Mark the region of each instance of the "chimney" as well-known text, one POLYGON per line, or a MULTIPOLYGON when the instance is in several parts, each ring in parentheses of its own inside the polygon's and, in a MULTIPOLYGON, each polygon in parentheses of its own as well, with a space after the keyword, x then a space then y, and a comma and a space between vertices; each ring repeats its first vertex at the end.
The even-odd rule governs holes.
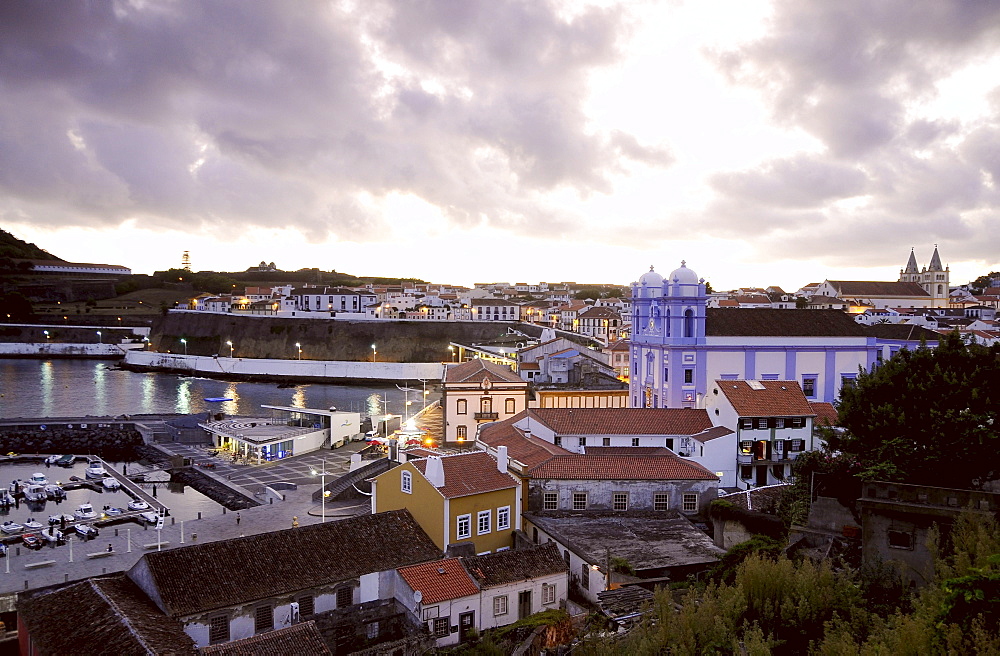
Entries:
POLYGON ((443 487, 445 483, 445 478, 442 461, 440 456, 429 456, 426 463, 425 476, 434 487, 439 488, 443 487))
POLYGON ((507 473, 508 469, 508 455, 506 446, 499 446, 497 449, 497 464, 498 470, 502 473, 507 473))

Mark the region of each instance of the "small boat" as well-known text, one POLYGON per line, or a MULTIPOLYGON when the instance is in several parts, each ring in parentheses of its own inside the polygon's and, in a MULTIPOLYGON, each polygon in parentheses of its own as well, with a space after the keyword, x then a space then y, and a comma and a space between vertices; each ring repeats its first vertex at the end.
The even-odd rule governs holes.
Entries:
POLYGON ((45 527, 42 524, 32 518, 29 518, 24 524, 25 529, 35 530, 39 530, 45 527))
POLYGON ((102 478, 106 475, 106 471, 100 461, 93 461, 88 466, 85 472, 85 476, 88 478, 102 478))
POLYGON ((121 488, 121 484, 116 478, 110 477, 105 477, 101 482, 103 487, 107 490, 113 491, 121 488))
POLYGON ((98 513, 93 508, 92 504, 81 504, 74 513, 76 519, 87 520, 95 519, 98 517, 98 513))
POLYGON ((24 533, 21 537, 23 543, 25 547, 36 549, 42 547, 42 540, 38 536, 31 533, 24 533))
POLYGON ((9 534, 18 533, 24 530, 23 526, 11 520, 9 520, 0 524, 0 530, 4 533, 9 534))
POLYGON ((59 466, 66 467, 72 466, 75 462, 76 456, 71 454, 61 456, 56 460, 55 464, 59 466))
POLYGON ((62 455, 55 454, 47 456, 44 460, 45 463, 51 465, 57 463, 59 459, 63 457, 62 455))
POLYGON ((13 496, 10 492, 6 490, 2 490, 0 493, 0 507, 7 508, 15 504, 15 500, 13 496))
POLYGON ((58 543, 63 541, 65 536, 61 530, 57 529, 53 526, 47 531, 42 531, 41 536, 44 541, 51 543, 58 543))
POLYGON ((126 512, 122 508, 118 507, 111 507, 109 506, 104 509, 105 514, 109 516, 118 516, 126 512))
POLYGON ((24 482, 19 479, 14 479, 11 483, 9 487, 9 493, 16 495, 20 493, 24 484, 24 482))
POLYGON ((74 526, 75 532, 80 536, 85 539, 89 539, 98 536, 98 531, 95 527, 85 524, 78 524, 74 526))
POLYGON ((135 499, 128 503, 128 509, 131 511, 142 511, 149 510, 150 506, 146 502, 139 499, 135 499))
POLYGON ((45 486, 45 494, 49 499, 58 500, 65 499, 67 495, 66 491, 59 485, 53 484, 49 484, 45 486))
POLYGON ((48 499, 44 485, 29 484, 24 490, 24 496, 27 501, 33 502, 44 501, 48 499))
POLYGON ((149 524, 156 524, 159 520, 159 516, 157 512, 151 511, 139 513, 139 518, 143 521, 149 524))
POLYGON ((28 481, 29 484, 36 485, 41 485, 43 486, 48 484, 48 480, 44 473, 38 472, 32 474, 28 481))
POLYGON ((233 401, 233 398, 225 397, 206 397, 204 400, 207 402, 226 402, 233 401))
POLYGON ((50 515, 48 518, 48 523, 52 526, 62 523, 64 515, 60 514, 50 515))

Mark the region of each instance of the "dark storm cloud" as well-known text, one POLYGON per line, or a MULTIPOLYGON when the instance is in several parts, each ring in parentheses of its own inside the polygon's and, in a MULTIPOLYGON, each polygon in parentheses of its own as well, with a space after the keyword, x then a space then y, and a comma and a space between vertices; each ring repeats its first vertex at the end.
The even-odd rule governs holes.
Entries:
POLYGON ((957 0, 890 0, 874 3, 852 0, 801 1, 778 0, 764 37, 734 49, 710 54, 720 71, 731 81, 760 89, 776 120, 785 127, 802 129, 825 146, 819 153, 764 163, 756 170, 717 174, 710 181, 720 198, 707 211, 708 219, 745 236, 760 234, 762 226, 727 213, 736 204, 745 204, 747 215, 766 221, 763 233, 777 235, 771 226, 780 225, 781 239, 766 239, 758 244, 763 253, 792 237, 806 252, 843 253, 840 262, 878 264, 899 256, 894 242, 941 242, 949 257, 957 259, 984 257, 983 240, 970 238, 984 233, 983 216, 996 208, 995 182, 1000 171, 996 125, 1000 110, 995 96, 991 115, 966 123, 951 117, 928 116, 922 109, 938 97, 938 84, 966 66, 979 64, 1000 50, 1000 3, 957 0), (860 194, 855 204, 830 204, 860 194), (789 211, 790 206, 803 210, 801 222, 789 211))
POLYGON ((575 221, 538 201, 541 192, 566 187, 583 194, 612 191, 611 178, 630 161, 655 167, 670 164, 670 153, 660 145, 643 145, 626 132, 594 133, 583 112, 589 72, 619 60, 619 42, 630 30, 625 12, 594 8, 567 19, 549 2, 361 2, 353 6, 285 2, 3 3, 0 8, 0 179, 5 211, 22 212, 30 206, 32 220, 91 225, 138 217, 150 226, 177 226, 199 221, 221 230, 224 223, 273 227, 294 223, 310 234, 360 239, 385 234, 381 219, 357 201, 358 195, 412 194, 440 208, 455 222, 534 231, 542 220, 554 235, 569 230, 575 221))

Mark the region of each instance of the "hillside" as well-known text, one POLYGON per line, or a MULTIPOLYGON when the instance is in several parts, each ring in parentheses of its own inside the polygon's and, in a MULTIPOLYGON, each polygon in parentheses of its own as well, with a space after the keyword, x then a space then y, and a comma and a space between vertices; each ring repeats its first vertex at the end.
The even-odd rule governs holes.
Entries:
POLYGON ((0 258, 25 259, 34 259, 64 261, 62 259, 55 256, 40 248, 33 243, 28 243, 21 240, 10 233, 0 229, 0 258))

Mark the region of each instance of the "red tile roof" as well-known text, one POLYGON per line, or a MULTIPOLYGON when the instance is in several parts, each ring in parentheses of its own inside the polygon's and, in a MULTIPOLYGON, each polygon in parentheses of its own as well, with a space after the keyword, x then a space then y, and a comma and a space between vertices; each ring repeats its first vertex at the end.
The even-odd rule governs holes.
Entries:
POLYGON ((527 385, 519 376, 511 371, 509 367, 499 365, 489 361, 477 358, 460 364, 449 365, 445 370, 444 383, 478 383, 487 378, 492 382, 514 382, 527 385))
POLYGON ((809 402, 816 416, 814 423, 820 426, 836 426, 838 421, 838 413, 836 409, 831 403, 823 402, 809 402))
POLYGON ((539 438, 526 436, 519 430, 513 426, 512 422, 525 415, 522 413, 509 420, 502 422, 484 425, 478 437, 479 441, 493 448, 507 446, 509 457, 527 467, 533 467, 556 455, 567 455, 571 452, 539 438))
POLYGON ((587 446, 585 453, 588 455, 601 455, 605 456, 616 455, 669 455, 673 452, 665 447, 642 447, 620 446, 587 446))
POLYGON ((734 431, 724 426, 716 426, 691 436, 694 439, 700 442, 705 443, 711 440, 733 434, 734 431))
POLYGON ((484 589, 566 572, 569 568, 563 559, 555 542, 548 542, 544 544, 523 549, 509 550, 464 558, 462 564, 484 589))
MULTIPOLYGON (((474 451, 472 452, 441 457, 444 473, 444 486, 438 489, 445 498, 452 498, 484 493, 517 487, 517 482, 511 474, 499 472, 496 459, 484 451, 474 451)), ((421 473, 425 475, 428 460, 424 459, 412 463, 421 473)))
POLYGON ((425 605, 439 603, 447 600, 479 594, 479 589, 473 580, 463 567, 459 559, 454 558, 440 560, 403 568, 397 570, 406 583, 415 591, 420 591, 422 595, 421 603, 425 605))
POLYGON ((555 457, 530 470, 532 478, 588 480, 718 480, 714 474, 699 464, 681 458, 675 455, 598 455, 575 454, 555 457))
POLYGON ((662 408, 535 408, 528 411, 529 418, 540 422, 558 434, 587 435, 691 435, 711 427, 712 423, 705 410, 677 408, 668 409, 662 408))
POLYGON ((747 380, 717 380, 716 387, 732 405, 739 416, 746 417, 779 416, 814 416, 815 414, 798 383, 794 381, 751 381, 755 385, 759 385, 762 389, 756 389, 747 380))
POLYGON ((314 621, 310 620, 305 622, 259 634, 231 642, 205 646, 199 652, 201 656, 260 656, 266 654, 308 654, 318 656, 333 654, 325 642, 314 621))

